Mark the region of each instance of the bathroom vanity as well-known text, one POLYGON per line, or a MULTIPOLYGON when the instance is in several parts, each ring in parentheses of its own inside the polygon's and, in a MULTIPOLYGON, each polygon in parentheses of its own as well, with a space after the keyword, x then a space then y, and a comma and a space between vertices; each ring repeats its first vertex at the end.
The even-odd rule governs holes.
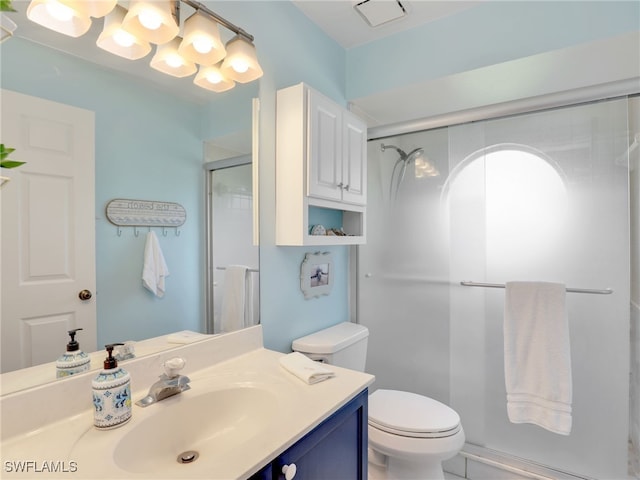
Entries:
POLYGON ((327 479, 342 479, 367 480, 367 390, 365 390, 278 457, 253 476, 251 480, 287 479, 286 474, 293 464, 296 472, 300 472, 302 478, 322 480, 327 479))
POLYGON ((299 478, 314 479, 338 478, 367 479, 367 389, 374 379, 371 375, 331 366, 336 376, 318 384, 308 385, 281 367, 279 361, 284 354, 262 348, 262 327, 255 326, 128 362, 126 367, 131 376, 133 402, 142 398, 161 373, 164 361, 177 356, 187 360, 183 372, 191 380, 189 390, 143 408, 133 404, 132 420, 113 430, 100 431, 92 426, 91 379, 96 373, 81 374, 57 382, 3 396, 0 400, 2 427, 1 457, 4 474, 27 478, 70 478, 132 478, 291 479, 296 469, 299 478), (290 469, 286 475, 282 473, 283 467, 290 469))

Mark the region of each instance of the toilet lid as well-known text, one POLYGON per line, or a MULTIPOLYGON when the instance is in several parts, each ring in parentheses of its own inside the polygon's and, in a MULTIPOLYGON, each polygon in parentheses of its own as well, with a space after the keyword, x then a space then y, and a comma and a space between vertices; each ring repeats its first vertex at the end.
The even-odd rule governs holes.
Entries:
POLYGON ((369 424, 375 428, 399 435, 426 438, 435 438, 453 435, 460 430, 460 417, 453 409, 431 398, 409 392, 390 390, 378 390, 369 396, 368 411, 369 424))

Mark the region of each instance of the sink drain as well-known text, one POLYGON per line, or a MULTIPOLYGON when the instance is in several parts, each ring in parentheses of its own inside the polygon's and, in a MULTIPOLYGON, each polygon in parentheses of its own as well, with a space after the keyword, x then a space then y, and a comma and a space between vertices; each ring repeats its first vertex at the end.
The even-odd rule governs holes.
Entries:
POLYGON ((194 462, 199 456, 199 453, 196 451, 186 451, 178 455, 177 459, 178 463, 182 464, 186 464, 194 462))

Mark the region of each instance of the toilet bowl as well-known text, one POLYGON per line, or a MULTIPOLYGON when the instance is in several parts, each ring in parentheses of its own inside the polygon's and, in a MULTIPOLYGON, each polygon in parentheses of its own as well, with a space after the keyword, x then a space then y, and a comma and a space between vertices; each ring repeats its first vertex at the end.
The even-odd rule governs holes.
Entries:
POLYGON ((443 479, 442 461, 455 456, 464 445, 465 437, 458 414, 451 408, 431 398, 409 392, 393 390, 377 390, 369 396, 368 436, 369 440, 369 479, 374 480, 391 479, 396 480, 443 479))
MULTIPOLYGON (((459 415, 451 408, 431 398, 406 391, 378 389, 369 396, 368 417, 368 480, 420 480, 443 479, 442 461, 455 456, 463 446, 465 438, 459 415)), ((368 335, 368 329, 360 324, 344 322, 295 340, 292 345, 293 350, 305 354, 312 359, 363 372, 365 365, 368 335)))

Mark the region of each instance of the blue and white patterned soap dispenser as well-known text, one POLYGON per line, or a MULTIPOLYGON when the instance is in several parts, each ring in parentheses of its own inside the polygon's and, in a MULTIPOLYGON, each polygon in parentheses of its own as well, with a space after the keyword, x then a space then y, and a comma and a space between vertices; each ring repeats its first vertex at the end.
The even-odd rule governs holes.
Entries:
POLYGON ((130 374, 118 366, 117 360, 112 355, 114 347, 123 343, 105 345, 108 356, 104 362, 104 368, 92 382, 94 413, 94 426, 101 430, 111 429, 123 425, 131 419, 132 409, 130 378, 130 374))
POLYGON ((70 336, 70 340, 66 347, 66 352, 56 360, 56 378, 62 378, 89 370, 90 366, 90 357, 80 349, 79 344, 75 339, 76 332, 83 329, 81 327, 67 331, 70 336))

